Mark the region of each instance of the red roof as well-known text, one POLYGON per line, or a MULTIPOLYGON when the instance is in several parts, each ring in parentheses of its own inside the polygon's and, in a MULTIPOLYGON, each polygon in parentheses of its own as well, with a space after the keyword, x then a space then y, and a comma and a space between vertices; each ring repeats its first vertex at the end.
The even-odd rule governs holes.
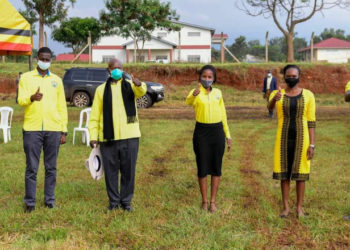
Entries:
MULTIPOLYGON (((343 40, 335 38, 331 38, 327 39, 318 43, 314 44, 314 49, 320 49, 325 48, 330 49, 349 48, 350 50, 350 42, 348 41, 343 40)), ((311 47, 309 45, 308 47, 301 49, 298 52, 306 51, 311 49, 311 47)))
MULTIPOLYGON (((58 56, 57 54, 56 61, 72 61, 75 57, 77 55, 71 54, 59 54, 58 56)), ((87 54, 81 54, 79 57, 78 61, 87 62, 89 61, 89 55, 87 54)))
MULTIPOLYGON (((221 34, 215 34, 211 37, 214 39, 221 39, 221 34)), ((227 34, 223 34, 224 39, 227 39, 228 37, 228 35, 227 34)))

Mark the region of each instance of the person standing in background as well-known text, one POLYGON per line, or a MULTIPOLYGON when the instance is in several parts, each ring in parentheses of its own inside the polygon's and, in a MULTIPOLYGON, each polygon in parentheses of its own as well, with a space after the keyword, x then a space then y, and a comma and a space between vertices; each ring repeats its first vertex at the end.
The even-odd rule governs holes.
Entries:
MULTIPOLYGON (((277 89, 277 79, 272 75, 272 71, 270 70, 268 70, 268 74, 267 75, 264 79, 263 88, 263 98, 266 99, 267 103, 268 106, 269 104, 269 99, 270 95, 273 91, 277 89)), ((273 108, 271 111, 269 108, 268 113, 269 111, 269 117, 273 118, 273 108)))
MULTIPOLYGON (((346 86, 345 89, 345 100, 346 102, 350 102, 350 81, 349 81, 346 86)), ((345 216, 344 215, 344 219, 350 221, 350 214, 345 216)))
POLYGON ((41 151, 43 148, 44 157, 45 175, 44 198, 44 205, 49 208, 55 208, 55 198, 56 176, 57 172, 56 168, 58 153, 60 145, 66 143, 67 127, 68 119, 66 101, 63 85, 61 78, 51 72, 49 69, 51 65, 52 51, 47 47, 43 47, 39 49, 37 58, 38 62, 35 70, 23 74, 19 80, 18 97, 18 104, 25 108, 24 114, 23 133, 23 145, 26 156, 25 189, 25 195, 24 199, 25 205, 25 212, 31 212, 35 209, 36 199, 36 183, 41 151))

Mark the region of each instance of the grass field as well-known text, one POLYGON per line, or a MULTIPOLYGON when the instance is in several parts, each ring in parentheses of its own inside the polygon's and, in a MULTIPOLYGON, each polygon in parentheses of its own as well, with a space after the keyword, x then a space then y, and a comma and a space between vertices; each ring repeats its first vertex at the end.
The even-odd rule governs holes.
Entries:
POLYGON ((291 199, 293 214, 288 220, 279 219, 281 204, 279 182, 272 180, 272 162, 276 125, 276 121, 265 118, 264 102, 260 93, 242 92, 227 88, 224 92, 233 142, 233 150, 224 156, 222 181, 220 185, 217 202, 218 210, 214 215, 200 210, 201 200, 196 177, 195 159, 192 149, 192 136, 194 125, 193 111, 183 105, 184 97, 190 89, 186 87, 174 87, 169 89, 168 99, 147 110, 140 110, 140 125, 142 133, 136 178, 136 188, 133 202, 134 212, 130 214, 122 211, 107 212, 108 202, 104 180, 97 182, 92 180, 84 165, 91 149, 81 144, 72 146, 72 130, 78 123, 79 109, 69 106, 69 134, 67 144, 61 147, 58 162, 58 175, 56 193, 57 209, 49 210, 43 206, 43 186, 44 168, 42 162, 39 168, 36 211, 31 214, 24 214, 23 208, 25 157, 22 146, 21 128, 23 120, 23 110, 11 100, 0 101, 0 106, 10 105, 15 108, 11 142, 7 144, 0 143, 0 248, 65 249, 85 248, 156 249, 231 249, 280 248, 350 249, 350 223, 342 220, 343 215, 350 213, 350 124, 350 106, 343 103, 343 97, 339 95, 317 96, 319 108, 316 135, 317 146, 315 158, 312 163, 311 178, 306 187, 305 210, 310 213, 309 217, 299 220, 295 219, 295 189, 293 184, 291 199))

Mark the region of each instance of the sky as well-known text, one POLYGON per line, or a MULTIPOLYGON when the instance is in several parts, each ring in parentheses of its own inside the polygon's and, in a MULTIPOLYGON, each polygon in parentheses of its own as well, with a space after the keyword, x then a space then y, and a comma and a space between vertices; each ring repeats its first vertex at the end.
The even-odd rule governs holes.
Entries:
MULTIPOLYGON (((272 18, 254 17, 248 15, 236 7, 236 0, 170 0, 172 8, 176 10, 180 17, 180 21, 212 28, 214 28, 216 33, 225 32, 229 37, 225 45, 231 45, 234 41, 234 39, 242 35, 246 37, 248 41, 257 39, 264 43, 265 35, 266 31, 269 31, 269 38, 277 37, 281 37, 282 34, 274 23, 272 18)), ((350 10, 342 9, 337 7, 329 10, 326 10, 322 13, 317 13, 313 18, 306 22, 296 26, 296 30, 298 37, 302 37, 309 41, 312 31, 317 35, 327 28, 344 29, 346 34, 350 35, 350 10)), ((69 8, 68 17, 99 17, 99 11, 105 8, 104 0, 77 0, 74 6, 69 8)), ((51 32, 49 28, 45 27, 48 37, 48 46, 54 50, 55 54, 70 52, 72 50, 51 39, 51 32)), ((22 0, 9 0, 16 9, 25 9, 22 0)), ((36 48, 38 45, 38 39, 36 35, 33 40, 36 48)), ((38 24, 35 28, 38 29, 38 24)))

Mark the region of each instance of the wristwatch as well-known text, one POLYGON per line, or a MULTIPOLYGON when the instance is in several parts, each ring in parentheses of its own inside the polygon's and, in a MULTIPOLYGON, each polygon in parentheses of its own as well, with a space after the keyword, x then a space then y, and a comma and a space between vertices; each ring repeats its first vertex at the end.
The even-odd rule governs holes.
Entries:
POLYGON ((62 135, 63 133, 66 137, 68 134, 67 132, 61 132, 62 135))
POLYGON ((314 144, 310 144, 309 146, 314 149, 315 149, 315 145, 314 144))

